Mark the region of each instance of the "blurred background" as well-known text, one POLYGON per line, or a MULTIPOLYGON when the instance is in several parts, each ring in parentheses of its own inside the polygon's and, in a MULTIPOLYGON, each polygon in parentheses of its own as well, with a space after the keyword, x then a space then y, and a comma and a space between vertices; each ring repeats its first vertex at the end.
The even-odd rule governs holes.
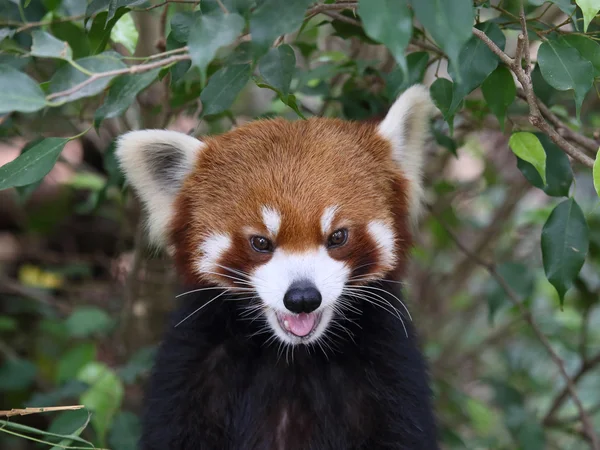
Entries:
POLYGON ((143 388, 174 297, 175 276, 167 256, 147 249, 139 204, 126 187, 113 155, 115 138, 129 129, 164 127, 196 135, 220 133, 260 117, 283 116, 295 121, 318 114, 362 121, 381 117, 398 94, 417 81, 428 85, 441 112, 433 122, 426 163, 427 208, 422 218, 405 287, 407 301, 432 369, 443 449, 599 449, 594 430, 600 429, 600 210, 591 167, 599 146, 600 114, 600 23, 593 2, 527 0, 522 11, 520 1, 385 2, 228 1, 0 0, 0 233, 0 410, 0 448, 14 450, 41 448, 135 449, 143 388), (543 105, 546 124, 587 159, 569 157, 544 131, 532 127, 526 87, 519 87, 518 69, 503 63, 471 30, 472 20, 505 54, 531 60, 532 95, 543 105), (82 409, 48 412, 7 410, 85 405, 82 409), (536 142, 524 141, 525 152, 519 152, 520 132, 533 133, 536 142), (518 43, 524 22, 527 29, 530 49, 518 43), (466 36, 457 31, 461 19, 467 13, 466 36), (575 79, 559 82, 568 68, 575 79), (90 80, 95 74, 109 71, 116 74, 90 80), (438 12, 446 23, 435 23, 438 12), (408 12, 408 25, 400 20, 408 12))

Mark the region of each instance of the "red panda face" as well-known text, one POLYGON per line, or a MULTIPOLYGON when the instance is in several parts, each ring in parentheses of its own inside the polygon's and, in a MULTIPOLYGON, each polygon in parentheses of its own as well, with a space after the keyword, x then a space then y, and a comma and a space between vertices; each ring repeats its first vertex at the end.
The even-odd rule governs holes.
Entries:
POLYGON ((151 236, 170 246, 180 274, 191 284, 211 283, 257 296, 272 331, 284 342, 292 344, 308 343, 317 340, 327 329, 343 294, 353 286, 401 273, 410 244, 410 225, 419 203, 421 147, 431 107, 426 91, 416 86, 400 97, 382 124, 361 124, 328 119, 257 121, 220 136, 206 138, 202 142, 173 132, 151 131, 133 132, 121 139, 118 154, 126 174, 147 206, 151 236), (141 159, 132 148, 144 148, 147 154, 141 159))

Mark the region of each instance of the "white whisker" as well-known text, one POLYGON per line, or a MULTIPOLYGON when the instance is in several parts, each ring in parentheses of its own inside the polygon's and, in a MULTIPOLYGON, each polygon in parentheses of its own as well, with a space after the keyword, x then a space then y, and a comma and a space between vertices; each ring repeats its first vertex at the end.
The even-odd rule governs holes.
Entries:
POLYGON ((216 300, 223 295, 227 293, 227 291, 225 291, 220 294, 216 296, 209 301, 202 305, 179 322, 174 326, 177 327, 182 323, 208 305, 216 300))

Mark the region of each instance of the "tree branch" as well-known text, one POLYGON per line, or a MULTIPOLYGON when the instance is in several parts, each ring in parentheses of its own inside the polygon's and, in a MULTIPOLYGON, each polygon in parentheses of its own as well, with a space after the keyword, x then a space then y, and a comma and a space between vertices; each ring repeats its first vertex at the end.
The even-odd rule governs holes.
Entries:
MULTIPOLYGON (((541 100, 537 99, 537 104, 539 109, 542 114, 556 129, 559 134, 576 143, 582 147, 588 150, 593 154, 595 154, 600 146, 600 142, 598 142, 593 139, 576 132, 571 129, 560 120, 541 100)), ((522 89, 518 89, 518 96, 524 100, 528 100, 522 89)))
POLYGON ((487 45, 490 50, 498 56, 514 73, 522 88, 524 95, 529 107, 529 120, 531 124, 545 133, 566 153, 575 160, 590 168, 593 168, 594 160, 570 143, 553 128, 544 118, 538 105, 539 101, 535 95, 530 74, 530 50, 528 45, 527 30, 523 10, 521 10, 521 14, 520 21, 522 25, 522 36, 520 34, 517 49, 517 58, 511 58, 480 30, 473 28, 473 33, 487 45), (522 68, 521 61, 521 56, 525 56, 526 68, 522 68))

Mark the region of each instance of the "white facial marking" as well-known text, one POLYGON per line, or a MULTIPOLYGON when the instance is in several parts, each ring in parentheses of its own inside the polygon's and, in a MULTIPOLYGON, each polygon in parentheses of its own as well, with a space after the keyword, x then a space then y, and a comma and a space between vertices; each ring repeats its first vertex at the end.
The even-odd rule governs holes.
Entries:
POLYGON ((279 230, 281 222, 281 216, 278 211, 270 207, 263 206, 262 211, 262 216, 263 222, 270 233, 274 236, 276 236, 279 230))
POLYGON ((285 294, 293 282, 301 280, 312 281, 322 296, 322 303, 316 312, 321 312, 321 319, 317 327, 309 338, 308 342, 317 340, 326 329, 333 314, 332 307, 341 295, 345 284, 350 274, 350 270, 345 263, 331 258, 323 246, 317 249, 301 253, 292 253, 281 250, 276 250, 269 262, 257 268, 251 276, 250 280, 262 301, 268 308, 266 314, 269 324, 278 337, 284 342, 295 344, 300 343, 301 339, 290 335, 282 330, 275 313, 290 313, 284 306, 283 299, 285 294))
POLYGON ((330 231, 336 213, 339 208, 336 204, 335 206, 331 206, 326 208, 321 218, 321 229, 324 235, 330 231))
POLYGON ((211 234, 200 246, 200 250, 202 255, 198 263, 197 268, 200 273, 215 272, 218 268, 217 263, 223 254, 227 251, 231 244, 231 239, 229 235, 225 234, 211 234))
POLYGON ((371 221, 368 225, 368 230, 375 242, 381 254, 380 260, 381 264, 388 267, 392 267, 395 261, 395 254, 394 250, 395 246, 395 235, 391 227, 381 221, 371 221))

